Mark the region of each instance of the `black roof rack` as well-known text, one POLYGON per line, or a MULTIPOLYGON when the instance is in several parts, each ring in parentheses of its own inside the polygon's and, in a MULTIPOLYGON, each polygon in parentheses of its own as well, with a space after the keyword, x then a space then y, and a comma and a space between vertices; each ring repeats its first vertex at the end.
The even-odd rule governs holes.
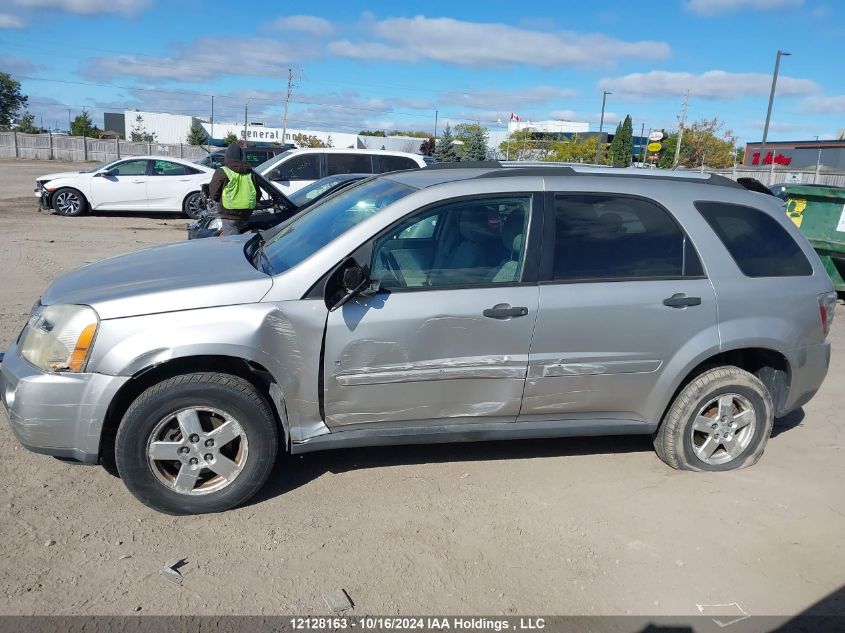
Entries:
POLYGON ((446 162, 430 164, 423 168, 428 170, 451 169, 487 168, 501 168, 502 166, 500 162, 496 161, 462 161, 460 162, 446 162))
POLYGON ((734 188, 745 189, 742 185, 724 176, 712 174, 706 179, 687 177, 679 175, 669 175, 655 174, 651 171, 642 174, 626 172, 620 173, 612 168, 585 172, 578 171, 572 167, 557 166, 541 167, 535 166, 522 168, 518 167, 502 166, 501 170, 491 171, 478 175, 475 179, 526 176, 544 177, 553 176, 584 176, 604 178, 608 177, 617 178, 654 180, 723 186, 734 188))

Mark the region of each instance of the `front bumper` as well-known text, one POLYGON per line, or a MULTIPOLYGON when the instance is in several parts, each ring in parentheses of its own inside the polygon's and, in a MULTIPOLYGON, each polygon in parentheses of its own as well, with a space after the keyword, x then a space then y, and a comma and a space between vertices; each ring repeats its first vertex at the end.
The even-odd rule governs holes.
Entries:
POLYGON ((34 452, 92 464, 98 461, 101 433, 107 410, 116 393, 129 378, 91 373, 46 373, 27 363, 19 354, 17 343, 13 343, 4 355, 0 369, 0 404, 8 417, 13 433, 24 447, 34 452))
POLYGON ((35 194, 38 198, 39 208, 47 210, 51 209, 51 196, 50 192, 45 189, 41 189, 40 192, 37 189, 35 194))

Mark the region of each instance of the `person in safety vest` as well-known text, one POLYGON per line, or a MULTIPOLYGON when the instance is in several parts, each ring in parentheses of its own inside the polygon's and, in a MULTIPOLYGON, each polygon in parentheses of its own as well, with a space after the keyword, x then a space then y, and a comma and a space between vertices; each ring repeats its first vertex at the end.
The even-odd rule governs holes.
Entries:
POLYGON ((252 169, 243 159, 243 153, 241 148, 236 142, 227 147, 225 154, 224 165, 216 170, 209 185, 209 194, 213 201, 217 202, 218 214, 222 220, 222 228, 221 235, 236 235, 241 233, 246 226, 247 221, 256 207, 260 194, 260 190, 252 169))

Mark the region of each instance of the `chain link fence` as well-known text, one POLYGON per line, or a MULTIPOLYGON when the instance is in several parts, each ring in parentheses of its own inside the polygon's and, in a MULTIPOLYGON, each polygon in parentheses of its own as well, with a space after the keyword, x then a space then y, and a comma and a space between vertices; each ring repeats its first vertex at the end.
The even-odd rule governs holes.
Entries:
POLYGON ((145 155, 165 156, 193 160, 205 157, 211 149, 204 146, 196 146, 184 144, 167 144, 155 142, 137 142, 115 139, 98 139, 50 134, 25 134, 12 131, 0 133, 0 157, 45 160, 106 162, 125 157, 145 155))

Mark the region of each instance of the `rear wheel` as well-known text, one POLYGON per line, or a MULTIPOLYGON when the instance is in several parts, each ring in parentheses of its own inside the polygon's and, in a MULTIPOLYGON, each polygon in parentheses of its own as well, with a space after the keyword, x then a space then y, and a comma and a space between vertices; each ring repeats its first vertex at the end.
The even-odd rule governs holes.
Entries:
POLYGON ((70 188, 62 188, 55 192, 52 199, 52 208, 60 215, 71 217, 79 216, 87 211, 88 207, 87 201, 83 195, 77 190, 70 188))
POLYGON ((704 372, 683 388, 670 407, 654 438, 655 449, 662 460, 676 469, 704 471, 720 471, 744 468, 757 462, 763 453, 773 426, 774 409, 770 393, 760 380, 748 372, 733 366, 724 366, 704 372))
POLYGON ((188 195, 183 202, 183 213, 188 217, 192 219, 198 219, 203 209, 202 203, 203 199, 201 192, 193 192, 188 195))
POLYGON ((247 380, 227 374, 215 373, 193 373, 174 377, 157 384, 143 392, 128 409, 118 429, 115 445, 115 458, 118 471, 128 489, 143 503, 159 511, 171 514, 193 514, 223 511, 245 502, 260 489, 269 475, 276 457, 278 442, 276 422, 265 400, 247 380))

